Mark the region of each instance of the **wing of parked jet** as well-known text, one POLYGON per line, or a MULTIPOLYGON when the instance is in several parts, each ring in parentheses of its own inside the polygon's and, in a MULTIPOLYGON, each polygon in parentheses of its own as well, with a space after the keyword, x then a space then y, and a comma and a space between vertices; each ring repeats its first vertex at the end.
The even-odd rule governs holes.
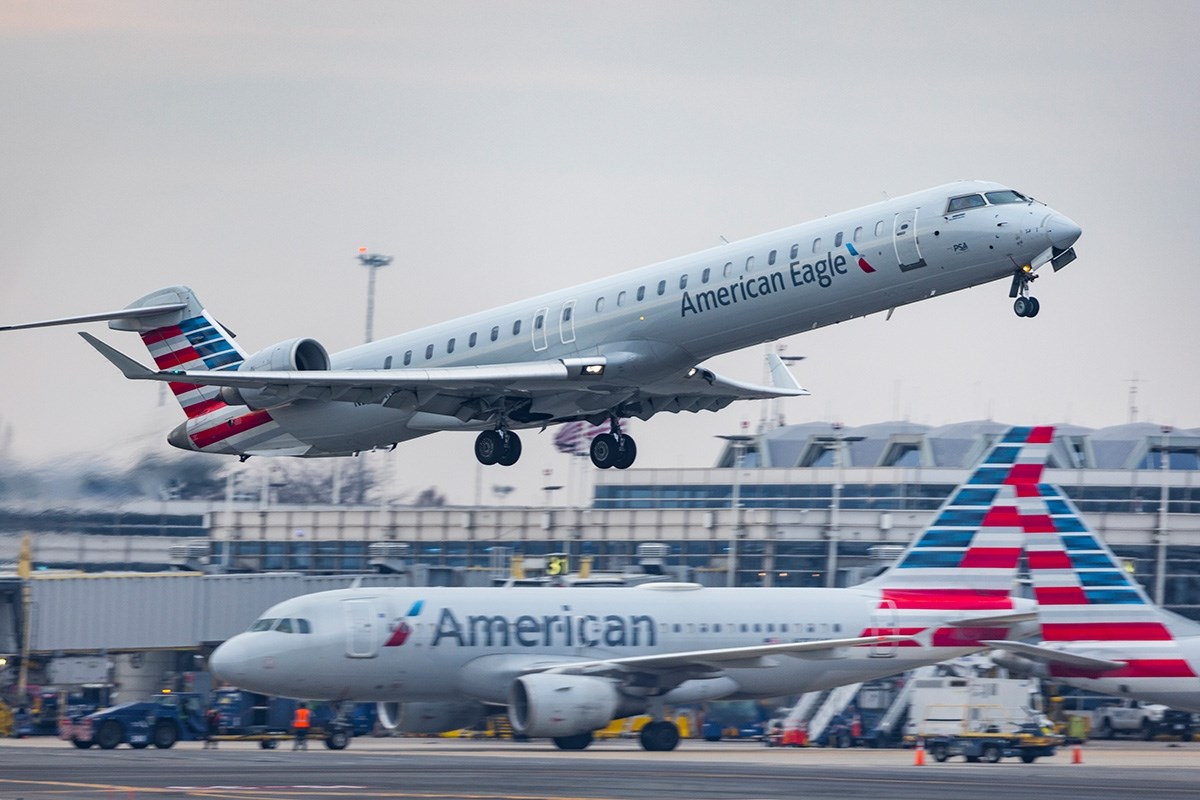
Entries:
POLYGON ((983 641, 983 643, 992 647, 1012 652, 1038 662, 1060 664, 1096 672, 1106 672, 1120 669, 1126 666, 1126 662, 1093 657, 1078 652, 1069 652, 1024 642, 1001 640, 983 641))

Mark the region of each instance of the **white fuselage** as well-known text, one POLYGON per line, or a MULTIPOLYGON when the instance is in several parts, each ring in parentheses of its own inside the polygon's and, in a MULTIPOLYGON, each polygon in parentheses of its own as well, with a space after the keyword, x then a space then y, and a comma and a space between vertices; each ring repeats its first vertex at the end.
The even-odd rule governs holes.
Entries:
MULTIPOLYGON (((1039 267, 1049 260, 1054 248, 1069 246, 1078 237, 1078 227, 1053 209, 1032 201, 947 211, 949 197, 1004 189, 1000 184, 967 180, 900 197, 456 319, 332 354, 332 370, 385 370, 501 364, 600 355, 608 358, 607 376, 614 385, 635 387, 678 374, 715 355, 1011 276, 1021 266, 1039 267)), ((440 430, 481 430, 491 423, 424 411, 412 412, 386 406, 300 401, 270 412, 292 439, 312 446, 314 452, 341 453, 385 446, 440 430)), ((537 421, 509 420, 509 428, 540 426, 544 420, 568 419, 614 407, 619 394, 595 394, 596 408, 587 408, 587 392, 568 391, 539 396, 530 410, 537 421)))
MULTIPOLYGON (((978 639, 1003 633, 1004 629, 945 627, 948 620, 997 612, 882 608, 879 589, 717 589, 667 584, 657 588, 400 588, 335 590, 286 600, 263 614, 263 619, 305 620, 310 632, 249 631, 231 638, 213 654, 210 666, 221 679, 248 690, 305 699, 404 702, 472 700, 505 705, 513 679, 532 669, 553 664, 753 646, 769 643, 842 639, 877 633, 915 636, 912 640, 842 648, 802 655, 778 655, 721 666, 722 682, 713 689, 716 696, 739 698, 769 697, 822 689, 888 675, 979 650, 978 639)), ((686 681, 673 696, 690 697, 686 681)), ((690 684, 700 688, 705 676, 696 674, 690 684)))

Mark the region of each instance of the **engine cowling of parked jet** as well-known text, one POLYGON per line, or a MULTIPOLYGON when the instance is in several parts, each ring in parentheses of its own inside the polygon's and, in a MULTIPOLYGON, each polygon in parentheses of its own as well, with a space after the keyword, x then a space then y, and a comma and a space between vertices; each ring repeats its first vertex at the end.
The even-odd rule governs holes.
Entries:
MULTIPOLYGON (((246 358, 238 368, 238 372, 253 371, 323 371, 330 369, 330 360, 326 349, 316 340, 309 338, 295 338, 265 348, 246 358)), ((236 387, 221 387, 220 398, 229 405, 244 405, 255 410, 273 407, 289 400, 271 392, 255 389, 240 389, 236 387)))
POLYGON ((618 715, 621 699, 615 684, 610 680, 598 677, 547 673, 524 675, 515 680, 510 689, 509 698, 509 718, 516 732, 532 737, 564 737, 592 731, 605 726, 618 715))
POLYGON ((377 703, 377 715, 381 726, 390 731, 419 734, 433 734, 473 727, 485 717, 485 708, 481 703, 469 702, 443 702, 377 703))

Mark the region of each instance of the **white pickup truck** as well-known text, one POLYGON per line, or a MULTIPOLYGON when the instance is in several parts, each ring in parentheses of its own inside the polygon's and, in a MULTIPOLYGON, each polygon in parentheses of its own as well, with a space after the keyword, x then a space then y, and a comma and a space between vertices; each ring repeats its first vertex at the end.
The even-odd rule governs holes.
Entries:
POLYGON ((1111 739, 1118 733, 1138 736, 1147 740, 1153 739, 1164 722, 1164 715, 1168 710, 1166 706, 1129 699, 1121 699, 1095 709, 1092 713, 1091 733, 1094 737, 1111 739))

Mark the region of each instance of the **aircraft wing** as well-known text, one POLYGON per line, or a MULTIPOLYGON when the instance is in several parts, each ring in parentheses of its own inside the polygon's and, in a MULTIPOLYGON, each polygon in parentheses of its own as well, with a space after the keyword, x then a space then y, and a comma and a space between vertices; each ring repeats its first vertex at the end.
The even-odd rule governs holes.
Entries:
POLYGON ((299 400, 334 401, 373 404, 458 418, 462 423, 489 419, 498 406, 514 409, 514 400, 527 406, 524 420, 518 412, 509 416, 524 422, 560 422, 578 419, 606 420, 610 409, 619 408, 621 416, 648 418, 659 411, 717 410, 738 399, 756 399, 809 394, 796 383, 777 355, 771 354, 772 386, 758 386, 725 378, 703 368, 695 368, 678 378, 647 385, 635 385, 610 379, 605 373, 609 365, 606 356, 589 356, 500 364, 419 369, 279 371, 197 370, 152 370, 86 332, 79 334, 129 379, 225 387, 254 391, 260 408, 299 400))
POLYGON ((1063 664, 1089 670, 1104 672, 1116 670, 1126 666, 1124 662, 1098 658, 1078 653, 1068 652, 1049 647, 1021 642, 998 640, 982 641, 985 645, 1017 654, 1038 662, 1063 664))
POLYGON ((619 675, 634 672, 716 671, 726 668, 763 668, 775 666, 780 663, 774 656, 821 658, 837 657, 837 651, 848 648, 905 641, 913 638, 906 636, 879 635, 875 636, 802 642, 780 643, 640 656, 633 656, 581 662, 568 662, 529 669, 530 672, 553 672, 575 674, 602 674, 619 675))

